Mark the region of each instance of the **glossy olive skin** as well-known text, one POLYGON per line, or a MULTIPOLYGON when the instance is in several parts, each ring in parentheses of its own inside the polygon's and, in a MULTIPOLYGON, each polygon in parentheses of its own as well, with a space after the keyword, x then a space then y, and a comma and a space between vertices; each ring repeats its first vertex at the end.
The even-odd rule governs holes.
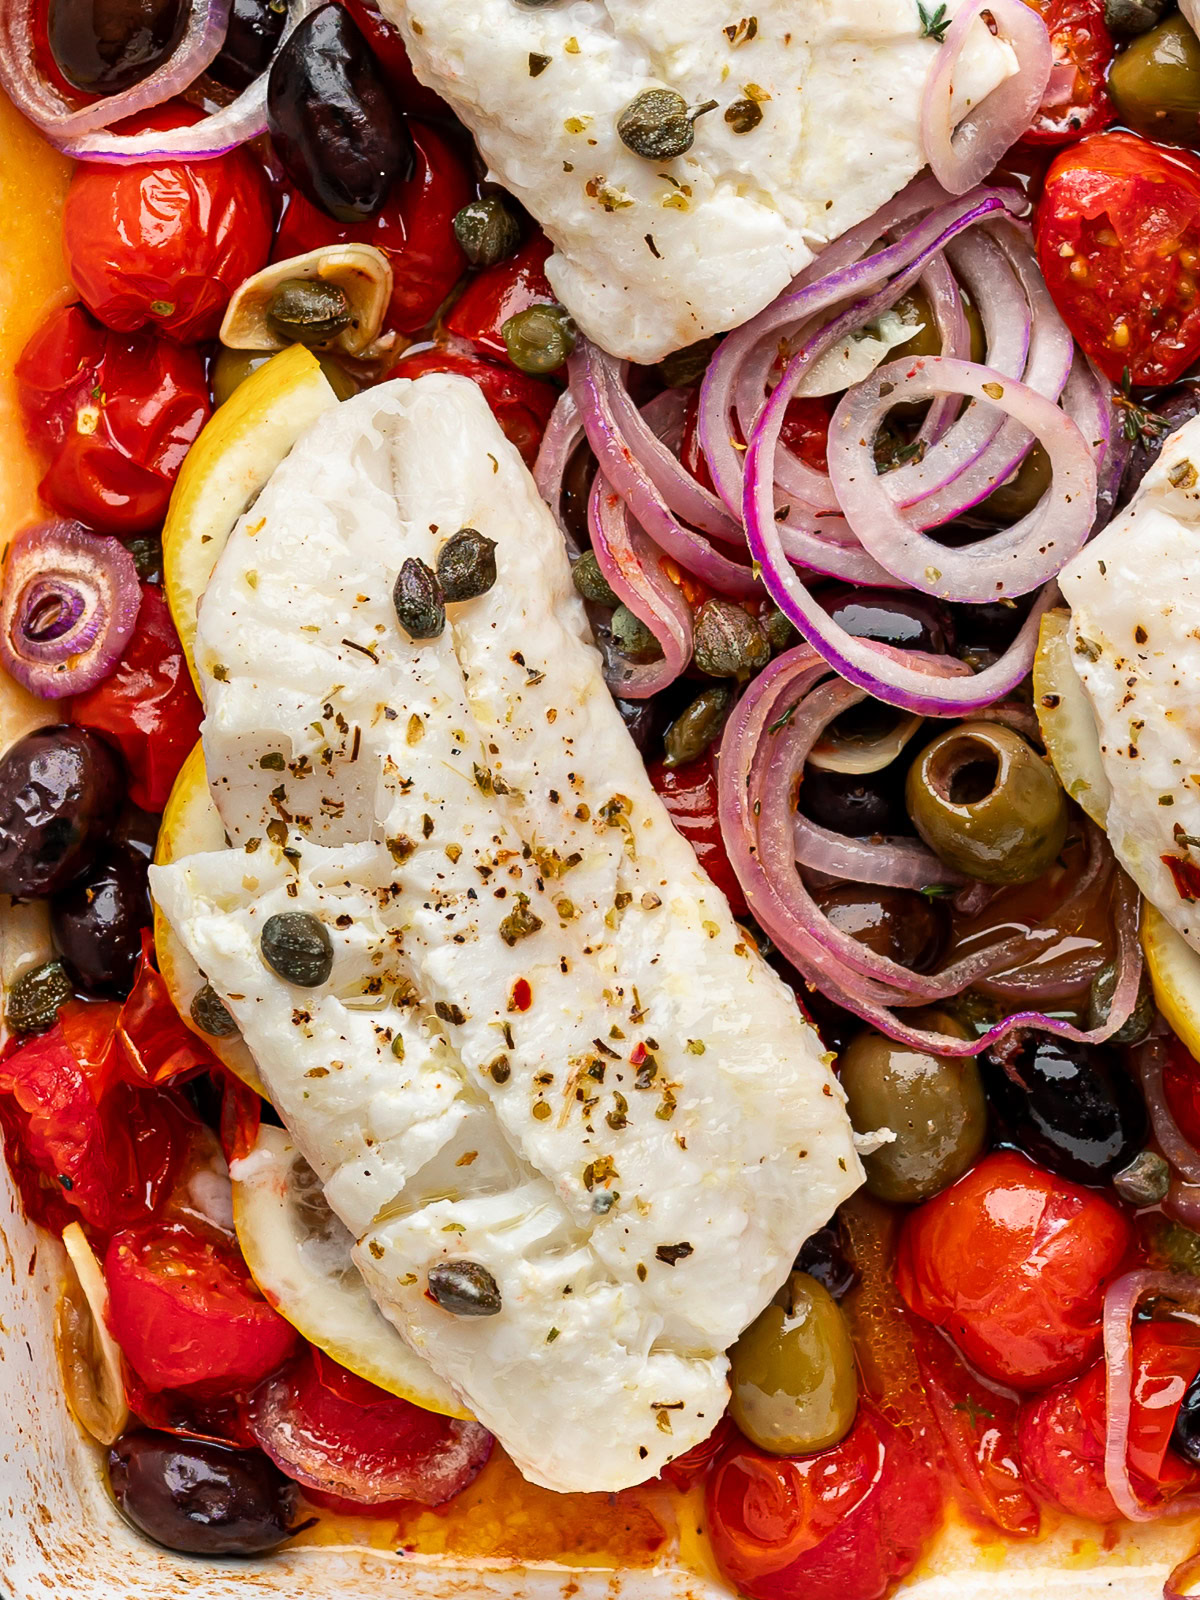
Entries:
POLYGON ((1042 1166, 1071 1180, 1087 1184, 1103 1183, 1126 1166, 1143 1145, 1147 1134, 1147 1116, 1143 1097, 1115 1051, 1042 1034, 1029 1034, 1014 1046, 1001 1045, 997 1052, 987 1052, 981 1064, 987 1094, 1001 1134, 1042 1166))
POLYGON ((587 509, 598 463, 588 441, 584 438, 576 446, 568 460, 563 478, 559 509, 563 524, 579 546, 586 546, 590 538, 588 526, 587 509))
POLYGON ((858 1281, 858 1274, 847 1258, 843 1246, 841 1232, 836 1215, 834 1221, 820 1229, 806 1240, 795 1261, 795 1270, 806 1274, 815 1279, 836 1300, 843 1298, 858 1281))
POLYGON ((820 590, 818 597, 832 619, 853 637, 880 642, 896 647, 939 653, 951 653, 954 643, 953 626, 947 609, 933 598, 917 594, 845 585, 827 585, 820 590))
POLYGON ((209 76, 222 85, 240 92, 249 86, 269 65, 286 23, 288 7, 280 0, 233 0, 226 38, 217 59, 209 68, 209 76))
POLYGON ((150 75, 171 53, 183 32, 188 10, 182 0, 50 0, 46 19, 51 53, 61 74, 71 86, 89 93, 108 95, 128 89, 150 75))
POLYGON ((111 1448, 108 1459, 109 1482, 116 1505, 129 1522, 155 1542, 173 1551, 208 1556, 251 1556, 274 1551, 291 1536, 296 1497, 296 1488, 261 1451, 236 1449, 216 1443, 151 1432, 132 1432, 122 1435, 111 1448))
POLYGON ((629 700, 621 698, 615 698, 614 702, 630 735, 639 751, 644 754, 648 749, 653 735, 655 724, 655 711, 652 702, 647 700, 629 700))
POLYGON ((1011 644, 1020 630, 1029 609, 1023 601, 1013 603, 998 601, 978 604, 959 604, 951 608, 956 638, 956 653, 963 659, 998 656, 1011 644))
POLYGON ((150 925, 152 914, 148 885, 148 864, 145 858, 127 845, 115 845, 104 851, 84 875, 54 898, 51 909, 52 934, 68 971, 78 988, 91 995, 124 998, 131 989, 141 948, 141 930, 150 925))
POLYGON ((368 220, 381 210, 395 181, 410 177, 416 164, 411 142, 400 120, 381 71, 361 32, 340 4, 321 6, 297 26, 273 62, 268 81, 267 114, 272 143, 289 177, 315 205, 337 220, 350 223, 368 220))
POLYGON ((947 949, 952 932, 949 908, 940 900, 931 900, 915 891, 848 883, 814 891, 814 901, 836 928, 878 953, 917 973, 929 973, 936 968, 947 949))
POLYGON ((1127 504, 1139 488, 1143 478, 1160 453, 1164 442, 1171 432, 1200 413, 1200 377, 1183 378, 1178 384, 1152 395, 1146 403, 1146 408, 1156 420, 1150 428, 1139 430, 1131 448, 1117 498, 1118 509, 1127 504))
POLYGON ((854 1355, 846 1323, 830 1293, 805 1273, 793 1272, 779 1294, 743 1333, 730 1351, 731 1417, 742 1433, 761 1449, 780 1455, 806 1454, 832 1446, 847 1435, 857 1410, 857 1385, 854 1355))
POLYGON ((911 819, 923 839, 948 866, 985 882, 1003 884, 1033 882, 1050 866, 1063 848, 1067 827, 1066 799, 1052 769, 1017 732, 998 724, 979 721, 961 724, 942 733, 924 749, 908 771, 906 801, 911 819))
POLYGON ((1040 443, 1034 442, 1011 481, 1001 484, 971 512, 972 517, 986 518, 1008 526, 1033 510, 1050 487, 1052 479, 1052 470, 1049 457, 1040 443))
POLYGON ((1200 1376, 1188 1388, 1176 1417, 1171 1439, 1171 1448, 1193 1466, 1200 1466, 1200 1376))
POLYGON ((797 809, 812 821, 832 831, 858 838, 911 832, 902 797, 902 771, 894 762, 891 767, 869 774, 840 773, 810 765, 806 767, 797 797, 797 809))
POLYGON ((0 763, 0 893, 28 896, 51 894, 63 888, 89 866, 107 834, 124 797, 125 779, 121 759, 99 735, 74 725, 60 723, 28 733, 11 746, 0 763))
POLYGON ((1200 41, 1183 17, 1176 13, 1131 41, 1126 49, 1114 59, 1107 83, 1121 122, 1157 141, 1193 147, 1200 143, 1200 41))
MULTIPOLYGON (((896 1140, 863 1157, 867 1188, 878 1197, 891 1203, 916 1203, 935 1195, 962 1176, 983 1150, 987 1136, 987 1109, 979 1069, 973 1058, 942 1057, 889 1040, 872 1030, 862 1031, 840 1057, 840 1080, 846 1092, 852 1125, 861 1134, 887 1127, 896 1133, 896 1140)), ((958 1032, 943 1016, 937 1020, 947 1031, 958 1032)))

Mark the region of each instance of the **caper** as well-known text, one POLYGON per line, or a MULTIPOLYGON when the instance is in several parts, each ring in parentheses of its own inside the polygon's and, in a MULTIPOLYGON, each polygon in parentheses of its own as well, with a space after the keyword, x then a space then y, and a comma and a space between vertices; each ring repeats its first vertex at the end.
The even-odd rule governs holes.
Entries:
POLYGON ((648 160, 666 161, 685 154, 693 144, 695 119, 718 106, 713 99, 691 109, 682 96, 670 89, 649 89, 640 93, 624 108, 618 120, 617 131, 623 143, 634 153, 648 160))
POLYGON ((1135 39, 1116 57, 1110 70, 1108 86, 1121 122, 1157 140, 1195 147, 1200 141, 1200 42, 1184 17, 1176 13, 1135 39))
MULTIPOLYGON (((242 382, 273 358, 276 352, 260 350, 238 350, 221 346, 213 363, 210 378, 215 406, 219 406, 225 403, 242 382)), ((318 353, 320 367, 339 400, 345 400, 359 392, 359 384, 341 364, 328 354, 318 353)))
POLYGON ((556 371, 563 366, 575 347, 577 330, 574 321, 562 305, 539 302, 509 317, 502 325, 501 332, 509 358, 515 367, 528 374, 545 375, 556 371))
POLYGON ((1105 22, 1111 33, 1120 37, 1129 37, 1144 33, 1160 22, 1172 5, 1172 0, 1105 0, 1104 14, 1105 22))
POLYGON ((704 375, 724 335, 714 335, 673 352, 659 362, 656 370, 664 386, 671 388, 684 388, 698 382, 704 375))
POLYGON ((586 601, 614 609, 622 603, 605 578, 595 553, 588 549, 579 556, 572 569, 573 581, 578 592, 586 601))
POLYGON ((14 1034, 30 1034, 44 1031, 55 1025, 59 1008, 73 996, 73 986, 62 963, 53 959, 28 970, 17 979, 9 993, 6 1017, 8 1027, 14 1034))
POLYGON ((327 343, 352 324, 353 316, 345 291, 338 285, 318 279, 297 279, 284 280, 272 293, 266 312, 267 326, 277 338, 313 346, 327 343))
MULTIPOLYGON (((1143 969, 1136 1002, 1127 1020, 1106 1042, 1113 1045, 1131 1045, 1139 1042, 1147 1036, 1154 1022, 1156 1011, 1152 988, 1147 975, 1143 969)), ((1086 1025, 1089 1030, 1099 1028, 1107 1019, 1116 987, 1118 970, 1116 963, 1107 963, 1093 981, 1089 994, 1086 1025)))
POLYGON ((763 118, 763 114, 760 104, 752 98, 742 98, 730 104, 724 114, 724 120, 734 134, 744 134, 750 132, 760 124, 763 118))
POLYGON ((454 1315, 477 1317, 497 1315, 502 1309, 501 1292, 493 1274, 477 1261, 462 1260, 439 1263, 430 1268, 428 1275, 429 1292, 438 1305, 454 1315))
POLYGON ((905 800, 912 820, 922 838, 948 866, 988 883, 1024 883, 1034 881, 1047 870, 1061 851, 1067 832, 1066 800, 1052 769, 1017 732, 995 722, 966 722, 942 733, 926 747, 908 771, 905 800))
MULTIPOLYGON (((868 1029, 853 1038, 840 1057, 840 1077, 854 1130, 863 1134, 889 1128, 897 1137, 862 1158, 868 1190, 890 1203, 915 1203, 935 1195, 962 1175, 973 1163, 984 1147, 987 1131, 987 1108, 979 1067, 973 1058, 949 1058, 890 1040, 868 1029)), ((965 1032, 944 1015, 934 1014, 926 1024, 962 1037, 965 1032)))
POLYGON ((761 1449, 783 1456, 813 1452, 835 1445, 850 1431, 857 1410, 857 1388, 854 1353, 845 1320, 828 1290, 805 1272, 793 1272, 778 1295, 742 1334, 730 1352, 731 1417, 742 1433, 761 1449))
POLYGON ((126 548, 133 559, 138 578, 143 582, 162 583, 164 575, 163 562, 163 552, 161 538, 155 534, 147 534, 126 541, 126 548))
POLYGON ((637 662, 649 662, 660 658, 662 654, 661 645, 649 627, 624 604, 618 604, 609 624, 614 644, 618 651, 628 659, 637 662))
POLYGON ((260 938, 260 951, 266 963, 286 981, 305 988, 314 988, 328 981, 333 965, 333 949, 329 934, 323 923, 313 914, 302 911, 290 911, 271 915, 264 924, 260 938))
POLYGON ((238 1031, 237 1022, 210 983, 205 983, 194 996, 189 1009, 191 1017, 197 1027, 210 1036, 224 1038, 235 1035, 238 1031))
POLYGON ((696 616, 694 625, 693 662, 699 670, 712 676, 745 678, 766 665, 770 659, 771 647, 760 623, 739 604, 720 598, 713 598, 703 604, 696 616))
POLYGON ((799 635, 794 625, 778 607, 772 606, 768 612, 760 618, 760 624, 766 636, 773 654, 778 654, 793 647, 798 641, 799 635))
POLYGON ((697 760, 720 735, 734 699, 734 690, 727 684, 719 683, 708 686, 670 725, 663 736, 666 753, 664 766, 669 769, 697 760))
POLYGON ((409 557, 403 564, 394 586, 393 601, 398 621, 413 640, 424 640, 440 636, 445 626, 445 605, 443 593, 437 576, 419 557, 409 557))
POLYGON ((1112 1180, 1114 1188, 1120 1197, 1136 1207, 1143 1208, 1160 1204, 1166 1198, 1170 1185, 1170 1166, 1159 1153, 1147 1149, 1140 1152, 1120 1171, 1115 1174, 1112 1180))
POLYGON ((460 602, 477 598, 488 592, 496 582, 497 568, 495 556, 496 542, 470 527, 458 530, 438 552, 436 575, 446 602, 460 602))
POLYGON ((455 235, 469 263, 476 267, 489 267, 510 256, 517 250, 520 242, 520 225, 502 196, 489 194, 470 201, 456 213, 453 224, 455 235))

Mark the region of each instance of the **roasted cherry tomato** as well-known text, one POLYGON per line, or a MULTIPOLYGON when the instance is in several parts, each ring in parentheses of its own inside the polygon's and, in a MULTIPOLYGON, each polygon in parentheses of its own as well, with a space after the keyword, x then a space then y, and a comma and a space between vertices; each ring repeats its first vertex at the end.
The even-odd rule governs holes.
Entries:
POLYGON ((652 783, 662 799, 675 826, 693 847, 700 865, 727 899, 735 915, 744 915, 748 907, 725 848, 719 820, 717 782, 711 751, 697 760, 671 769, 656 761, 648 770, 652 783))
POLYGON ((294 1329, 264 1300, 236 1251, 180 1224, 153 1223, 114 1234, 105 1255, 104 1270, 110 1297, 109 1324, 128 1362, 151 1391, 204 1385, 211 1392, 254 1384, 292 1356, 299 1339, 294 1329))
MULTIPOLYGON (((200 161, 161 160, 120 166, 80 162, 72 178, 64 208, 63 241, 69 274, 85 304, 104 324, 122 332, 151 326, 186 344, 216 337, 228 301, 240 282, 260 269, 269 258, 272 218, 265 171, 247 149, 200 161)), ((201 113, 190 106, 172 103, 118 126, 121 132, 170 129, 200 120, 201 113)))
MULTIPOLYGON (((827 471, 827 447, 829 426, 834 407, 834 396, 795 397, 787 406, 781 434, 782 442, 805 464, 818 471, 827 471)), ((690 392, 685 413, 684 430, 680 448, 680 460, 695 479, 711 491, 714 487, 698 438, 699 388, 690 392)))
POLYGON ((862 1406, 851 1433, 838 1446, 809 1456, 794 1458, 766 1455, 738 1437, 709 1476, 706 1503, 707 1526, 716 1559, 726 1577, 753 1600, 882 1600, 896 1581, 910 1571, 941 1520, 941 1496, 935 1472, 925 1463, 905 1436, 871 1406, 862 1406))
POLYGON ((413 379, 430 372, 456 373, 469 378, 480 387, 505 435, 518 449, 527 465, 532 465, 559 392, 547 382, 493 362, 455 351, 435 348, 402 358, 387 376, 413 379))
POLYGON ((1103 1292, 1129 1247, 1132 1232, 1123 1214, 1099 1194, 1042 1170, 1022 1156, 1005 1150, 983 1160, 957 1183, 914 1211, 904 1222, 896 1268, 897 1285, 910 1308, 949 1333, 965 1357, 986 1376, 1023 1390, 1038 1388, 1078 1374, 1100 1350, 1103 1292))
POLYGON ((147 333, 115 334, 100 326, 78 305, 56 311, 25 348, 15 367, 20 402, 31 441, 48 466, 39 490, 49 506, 100 531, 125 537, 148 531, 162 522, 182 460, 207 420, 211 410, 204 361, 198 353, 147 333))
POLYGON ((1160 147, 1130 132, 1114 131, 1083 140, 1057 158, 1047 174, 1037 214, 1036 241, 1041 270, 1057 306, 1078 342, 1108 377, 1118 383, 1126 371, 1134 385, 1165 385, 1179 376, 1200 353, 1200 299, 1197 272, 1200 267, 1200 160, 1186 152, 1160 147))
POLYGON ((203 711, 190 676, 183 651, 160 588, 144 583, 136 631, 122 658, 107 679, 72 702, 72 721, 105 734, 122 749, 130 774, 130 797, 145 810, 161 813, 182 764, 197 740, 203 711))
POLYGON ((435 93, 417 80, 402 36, 395 25, 383 17, 371 0, 343 0, 344 5, 359 28, 395 91, 402 110, 416 115, 446 118, 450 115, 449 108, 435 93))
POLYGON ((481 352, 507 363, 509 358, 502 332, 503 323, 535 303, 556 303, 556 298, 543 269, 553 247, 540 232, 526 242, 516 254, 477 274, 470 282, 445 319, 445 329, 448 334, 467 341, 481 352))
POLYGON ((1170 1110, 1186 1139, 1195 1145, 1200 1139, 1200 1065, 1177 1038, 1172 1038, 1168 1046, 1163 1075, 1164 1092, 1170 1110))
POLYGON ((444 137, 422 123, 409 123, 416 164, 412 178, 397 183, 380 213, 367 223, 343 224, 325 215, 299 194, 291 190, 273 250, 273 259, 279 260, 337 242, 358 242, 378 246, 389 258, 393 271, 393 292, 386 326, 405 334, 415 334, 428 324, 467 266, 453 230, 453 217, 471 197, 474 188, 465 167, 444 137))
POLYGON ((1106 24, 1104 0, 1033 0, 1034 8, 1042 13, 1052 42, 1054 62, 1047 90, 1034 122, 1023 136, 1025 142, 1040 144, 1066 144, 1105 127, 1114 119, 1115 111, 1106 87, 1107 74, 1115 53, 1114 42, 1106 24))

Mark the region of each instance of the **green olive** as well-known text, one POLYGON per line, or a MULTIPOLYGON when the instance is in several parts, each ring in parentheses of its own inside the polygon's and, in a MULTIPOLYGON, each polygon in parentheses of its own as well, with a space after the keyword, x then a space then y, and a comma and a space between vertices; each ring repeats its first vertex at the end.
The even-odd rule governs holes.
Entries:
POLYGON ((1182 16, 1175 14, 1135 39, 1116 58, 1109 74, 1109 88, 1121 122, 1157 140, 1192 147, 1200 146, 1200 41, 1182 16))
POLYGON ((328 343, 353 324, 354 316, 345 292, 339 285, 319 279, 297 279, 284 280, 272 293, 266 312, 267 327, 279 339, 314 346, 328 343))
POLYGON ((286 981, 307 988, 315 988, 325 983, 331 974, 333 963, 333 948, 329 934, 323 923, 311 913, 300 911, 275 913, 264 922, 260 938, 260 949, 264 961, 286 981))
MULTIPOLYGON (((278 352, 266 350, 244 350, 221 347, 213 363, 211 377, 214 405, 218 407, 226 402, 237 388, 254 372, 271 360, 278 352)), ((332 357, 321 355, 318 359, 322 370, 339 400, 345 400, 359 392, 359 384, 344 367, 332 357)))
POLYGON ((521 371, 533 375, 547 375, 562 367, 574 349, 577 333, 575 322, 560 304, 536 303, 508 318, 502 325, 501 332, 510 361, 521 371))
POLYGON ((822 1285, 805 1273, 793 1272, 777 1296, 744 1332, 730 1351, 731 1417, 742 1433, 760 1448, 782 1456, 827 1449, 845 1437, 853 1424, 857 1407, 857 1386, 854 1354, 846 1324, 835 1301, 822 1285))
MULTIPOLYGON (((840 1077, 854 1130, 863 1134, 889 1128, 897 1137, 862 1158, 868 1190, 890 1203, 917 1203, 941 1191, 963 1174, 982 1151, 987 1133, 987 1110, 980 1074, 975 1059, 943 1057, 896 1042, 868 1029, 852 1039, 840 1058, 840 1077)), ((965 1037, 965 1031, 941 1014, 927 1020, 942 1031, 965 1037)))
POLYGON ((988 883, 1004 884, 1033 882, 1049 868, 1062 849, 1067 829, 1066 800, 1052 768, 1017 732, 997 723, 979 721, 960 724, 942 733, 923 750, 909 770, 906 785, 906 806, 919 834, 943 862, 962 873, 988 883))
POLYGON ((1041 443, 1035 442, 1012 478, 998 487, 973 511, 971 515, 985 517, 1009 526, 1033 510, 1051 485, 1052 469, 1049 457, 1041 443))

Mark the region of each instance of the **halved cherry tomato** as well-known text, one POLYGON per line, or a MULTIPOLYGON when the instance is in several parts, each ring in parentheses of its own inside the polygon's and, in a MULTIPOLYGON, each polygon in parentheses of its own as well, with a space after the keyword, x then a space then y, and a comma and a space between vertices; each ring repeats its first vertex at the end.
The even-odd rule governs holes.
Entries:
POLYGON ((109 736, 122 750, 130 775, 130 795, 135 804, 150 812, 161 812, 184 760, 196 743, 203 714, 165 599, 157 585, 143 584, 137 627, 128 648, 108 678, 71 703, 71 720, 109 736))
POLYGON ((48 467, 39 489, 49 506, 100 531, 126 537, 150 531, 163 521, 173 485, 186 454, 211 412, 204 361, 199 353, 147 333, 116 334, 100 326, 79 305, 58 310, 36 333, 15 364, 18 394, 31 442, 48 467))
POLYGON ((957 1183, 911 1213, 902 1230, 896 1270, 897 1284, 910 1309, 948 1332, 966 1358, 986 1376, 1021 1390, 1038 1388, 1078 1374, 1100 1350, 1103 1292, 1129 1247, 1132 1232, 1124 1215, 1100 1194, 1045 1171, 1015 1152, 1001 1151, 984 1159, 957 1183))
MULTIPOLYGON (((110 328, 126 332, 150 326, 188 344, 216 337, 227 303, 239 283, 267 263, 273 218, 265 173, 248 149, 240 149, 203 161, 162 160, 118 166, 81 161, 72 178, 64 207, 63 244, 70 278, 91 311, 110 328)), ((116 126, 122 132, 169 129, 199 121, 202 112, 174 101, 116 126)))
MULTIPOLYGON (((827 471, 827 451, 829 424, 834 410, 834 397, 806 396, 793 399, 786 408, 781 437, 784 444, 807 465, 818 471, 827 471)), ((698 438, 699 389, 695 388, 689 395, 685 412, 684 430, 680 447, 680 458, 691 475, 707 489, 714 487, 698 438)))
POLYGON ((1179 376, 1200 353, 1200 161, 1190 153, 1158 146, 1130 132, 1114 131, 1085 139, 1058 157, 1048 171, 1037 214, 1036 245, 1042 272, 1060 313, 1085 351, 1111 380, 1119 382, 1126 371, 1134 385, 1165 385, 1179 376))
POLYGON ((1107 127, 1116 114, 1106 86, 1107 74, 1115 53, 1115 45, 1105 21, 1104 0, 1031 0, 1035 9, 1041 12, 1051 38, 1054 60, 1049 85, 1033 124, 1022 137, 1025 143, 1063 145, 1107 127))
POLYGON ((735 915, 745 915, 748 910, 746 901, 729 859, 721 833, 716 775, 711 752, 692 762, 670 769, 658 761, 648 768, 651 782, 663 801, 674 825, 693 847, 700 865, 727 899, 735 915))
POLYGON ((527 465, 532 465, 559 392, 547 382, 485 359, 446 349, 436 348, 403 357, 388 374, 389 378, 415 378, 430 372, 455 373, 469 378, 480 387, 505 435, 518 449, 527 465))
POLYGON ((290 191, 271 257, 277 261, 337 242, 353 241, 378 246, 389 258, 393 271, 393 290, 386 326, 408 335, 416 334, 429 323, 468 265, 453 231, 454 216, 475 192, 465 166, 446 139, 425 124, 409 122, 416 163, 412 177, 396 184, 379 214, 366 223, 343 224, 323 214, 298 192, 290 191))
POLYGON ((445 331, 454 337, 466 340, 479 351, 507 363, 509 358, 502 334, 503 323, 535 303, 555 303, 556 298, 543 269, 552 249, 550 242, 539 232, 528 240, 517 253, 474 276, 445 319, 445 331))
POLYGON ((922 1459, 904 1434, 870 1405, 861 1405, 852 1432, 837 1447, 797 1459, 767 1455, 738 1438, 719 1460, 708 1481, 706 1504, 707 1527, 718 1565, 727 1578, 753 1600, 881 1600, 914 1565, 941 1521, 942 1503, 936 1474, 922 1459))
POLYGON ((364 36, 396 93, 403 111, 419 116, 447 117, 451 114, 445 102, 416 78, 403 38, 398 28, 383 16, 371 0, 341 0, 364 36))

